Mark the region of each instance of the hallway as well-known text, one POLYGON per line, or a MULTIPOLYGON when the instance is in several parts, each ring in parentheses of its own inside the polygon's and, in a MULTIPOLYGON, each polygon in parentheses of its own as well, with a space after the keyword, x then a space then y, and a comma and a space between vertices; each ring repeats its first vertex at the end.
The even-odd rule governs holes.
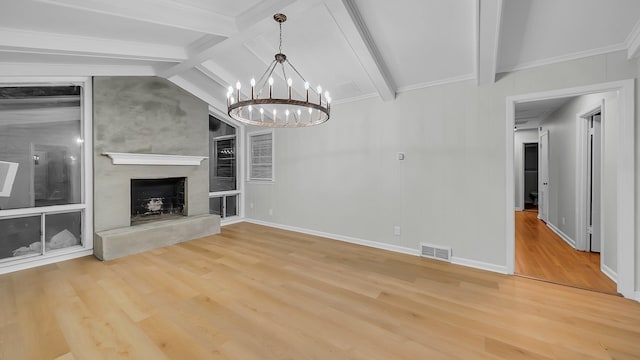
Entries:
POLYGON ((534 211, 515 211, 516 251, 515 274, 571 286, 608 293, 616 294, 616 284, 600 271, 600 254, 580 251, 575 250, 537 218, 538 213, 534 211))

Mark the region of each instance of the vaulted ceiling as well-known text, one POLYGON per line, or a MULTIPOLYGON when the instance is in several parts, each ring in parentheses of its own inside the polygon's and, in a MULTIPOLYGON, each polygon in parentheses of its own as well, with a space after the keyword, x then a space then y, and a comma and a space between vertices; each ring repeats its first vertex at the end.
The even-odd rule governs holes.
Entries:
POLYGON ((160 75, 182 85, 189 84, 209 94, 208 103, 222 110, 227 86, 239 79, 247 84, 250 77, 259 77, 278 50, 278 27, 271 17, 278 12, 286 13, 288 21, 283 24, 283 51, 310 82, 331 90, 335 102, 378 96, 389 101, 399 92, 452 81, 476 79, 479 84, 492 83, 497 73, 624 49, 630 58, 637 56, 640 48, 640 1, 632 0, 312 0, 0 0, 0 76, 31 75, 160 75))

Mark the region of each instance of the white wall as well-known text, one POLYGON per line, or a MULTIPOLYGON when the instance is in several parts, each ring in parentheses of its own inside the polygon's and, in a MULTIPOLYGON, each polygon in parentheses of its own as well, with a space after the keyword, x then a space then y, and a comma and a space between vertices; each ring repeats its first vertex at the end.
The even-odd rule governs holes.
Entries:
POLYGON ((575 243, 577 239, 578 212, 576 208, 577 164, 577 116, 593 109, 605 102, 602 127, 604 155, 602 172, 604 176, 602 186, 604 201, 604 217, 602 221, 605 231, 603 239, 602 262, 613 271, 617 270, 616 253, 616 224, 617 220, 616 195, 616 175, 617 129, 618 100, 615 92, 601 94, 592 94, 573 98, 541 122, 542 131, 549 130, 549 212, 548 221, 562 232, 575 243))
POLYGON ((514 132, 514 174, 515 204, 514 206, 516 210, 521 210, 524 208, 523 199, 522 178, 524 174, 523 165, 523 144, 528 143, 538 143, 538 129, 527 129, 525 130, 519 130, 514 132))
POLYGON ((499 75, 496 84, 477 86, 473 80, 426 88, 398 94, 396 101, 384 102, 376 98, 332 106, 332 118, 324 125, 307 129, 277 129, 275 135, 275 182, 270 184, 247 183, 246 217, 260 220, 416 249, 421 241, 451 246, 455 257, 506 267, 505 210, 505 140, 513 133, 505 134, 505 96, 635 78, 638 72, 638 63, 627 60, 626 52, 622 51, 499 75), (406 161, 395 160, 397 151, 406 152, 406 161), (393 225, 401 225, 401 236, 393 236, 393 225))

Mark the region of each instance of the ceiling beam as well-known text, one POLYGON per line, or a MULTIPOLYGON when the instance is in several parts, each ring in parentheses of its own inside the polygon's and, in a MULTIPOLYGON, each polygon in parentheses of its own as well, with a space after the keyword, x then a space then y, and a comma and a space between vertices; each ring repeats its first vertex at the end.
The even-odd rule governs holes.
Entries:
MULTIPOLYGON (((254 22, 250 24, 245 24, 244 28, 226 39, 218 43, 193 54, 186 60, 167 69, 159 71, 159 76, 169 78, 179 74, 195 67, 223 52, 241 45, 268 30, 269 28, 274 26, 273 14, 268 13, 258 17, 254 17, 254 22)), ((308 0, 284 1, 287 5, 279 10, 275 9, 275 4, 280 2, 280 0, 271 0, 266 2, 272 4, 272 10, 275 12, 282 12, 287 14, 287 16, 296 16, 322 3, 324 0, 308 0)))
POLYGON ((65 7, 91 12, 100 13, 170 27, 204 33, 224 36, 228 36, 237 31, 234 18, 172 1, 154 0, 111 0, 107 1, 101 0, 35 0, 40 2, 65 7))
MULTIPOLYGON (((201 64, 196 66, 196 70, 197 69, 209 78, 227 90, 228 86, 233 86, 235 83, 231 74, 227 70, 223 68, 212 60, 207 60, 201 64)), ((242 92, 244 95, 244 88, 242 92)))
POLYGON ((121 76, 155 76, 155 71, 152 66, 146 65, 86 64, 80 64, 50 63, 16 63, 14 62, 10 63, 0 62, 0 76, 14 76, 18 74, 25 76, 121 76))
POLYGON ((397 88, 385 64, 381 55, 358 10, 354 0, 327 0, 325 3, 331 15, 354 52, 360 63, 376 88, 378 93, 383 100, 387 101, 395 99, 397 88))
POLYGON ((227 105, 219 101, 217 97, 212 95, 210 89, 203 87, 199 85, 195 82, 181 75, 177 75, 169 79, 170 81, 204 101, 209 104, 209 106, 216 109, 221 114, 226 114, 227 105))
POLYGON ((477 15, 476 64, 476 77, 478 85, 490 84, 495 82, 499 44, 503 0, 477 0, 477 15))
POLYGON ((177 62, 186 59, 187 55, 186 51, 183 47, 156 44, 96 38, 28 31, 0 28, 0 50, 19 52, 81 56, 87 56, 109 58, 142 60, 166 62, 177 62))

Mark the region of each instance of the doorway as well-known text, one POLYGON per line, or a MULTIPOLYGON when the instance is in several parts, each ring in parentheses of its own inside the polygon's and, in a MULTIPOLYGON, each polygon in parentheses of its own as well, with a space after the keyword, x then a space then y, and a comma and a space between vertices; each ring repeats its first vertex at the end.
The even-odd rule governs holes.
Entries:
POLYGON ((523 186, 524 191, 522 195, 524 200, 524 210, 538 212, 538 142, 532 143, 524 143, 523 146, 523 175, 522 173, 524 183, 523 186))
POLYGON ((516 274, 558 283, 615 294, 615 282, 602 272, 599 246, 593 255, 582 252, 590 250, 590 244, 600 244, 599 222, 600 214, 600 152, 601 146, 599 125, 601 117, 600 107, 594 109, 591 104, 595 101, 599 104, 605 100, 612 101, 616 95, 611 93, 567 97, 560 99, 536 101, 528 105, 529 112, 535 111, 538 118, 538 129, 532 131, 538 134, 538 143, 523 145, 524 195, 532 195, 531 186, 539 187, 539 208, 538 217, 525 214, 516 214, 516 274), (586 246, 578 246, 576 227, 579 217, 585 217, 586 246), (575 184, 580 181, 586 181, 583 193, 576 193, 575 184), (587 125, 580 127, 575 121, 577 115, 587 125), (570 154, 571 150, 575 151, 577 143, 586 145, 574 154, 570 154), (586 164, 584 170, 576 170, 580 161, 586 164), (585 197, 584 201, 575 201, 578 196, 585 197), (592 232, 593 224, 598 233, 592 232), (528 180, 530 189, 526 186, 528 180))
POLYGON ((588 154, 587 199, 587 206, 586 210, 588 223, 587 224, 588 234, 586 251, 601 253, 601 244, 602 238, 600 229, 601 227, 601 134, 601 113, 599 112, 588 117, 589 127, 588 154))
POLYGON ((602 243, 606 237, 603 225, 604 215, 603 200, 603 162, 604 148, 603 143, 604 101, 596 107, 578 116, 576 124, 578 135, 578 165, 577 169, 579 180, 576 190, 577 206, 581 211, 578 215, 578 225, 576 248, 585 251, 600 253, 604 247, 602 243))
MULTIPOLYGON (((609 147, 609 156, 615 156, 615 161, 606 157, 602 158, 603 173, 615 176, 615 181, 608 180, 609 186, 602 186, 607 204, 615 210, 615 215, 602 219, 603 229, 613 229, 612 242, 604 242, 603 255, 607 254, 608 245, 608 255, 603 257, 605 263, 612 266, 606 274, 616 280, 616 291, 631 299, 635 294, 635 260, 634 225, 635 211, 634 206, 635 196, 634 183, 635 179, 634 166, 634 87, 633 80, 616 82, 507 97, 507 107, 506 126, 512 133, 515 123, 517 105, 538 101, 588 95, 597 93, 614 92, 617 97, 617 114, 609 126, 613 127, 613 131, 605 130, 614 138, 604 138, 602 146, 609 147)), ((575 196, 577 181, 565 178, 554 178, 553 172, 560 166, 552 164, 550 166, 550 177, 548 182, 549 200, 549 229, 558 235, 569 246, 576 247, 576 216, 570 217, 563 212, 569 207, 576 209, 576 200, 562 202, 557 192, 558 187, 570 188, 575 196)), ((507 161, 506 165, 507 189, 506 205, 507 273, 516 274, 516 223, 517 215, 514 211, 514 137, 510 133, 507 137, 507 161)), ((575 176, 576 148, 575 132, 573 142, 554 142, 554 132, 548 136, 551 159, 556 160, 556 156, 572 157, 574 164, 570 166, 575 176), (562 150, 562 146, 570 143, 572 148, 562 150)), ((539 197, 538 204, 539 210, 544 204, 539 197)), ((542 179, 541 168, 538 176, 542 179)), ((540 150, 539 157, 544 156, 540 150)), ((539 188, 539 194, 544 190, 539 188)), ((576 252, 586 254, 591 252, 576 252)), ((569 190, 562 193, 568 194, 569 190)))

